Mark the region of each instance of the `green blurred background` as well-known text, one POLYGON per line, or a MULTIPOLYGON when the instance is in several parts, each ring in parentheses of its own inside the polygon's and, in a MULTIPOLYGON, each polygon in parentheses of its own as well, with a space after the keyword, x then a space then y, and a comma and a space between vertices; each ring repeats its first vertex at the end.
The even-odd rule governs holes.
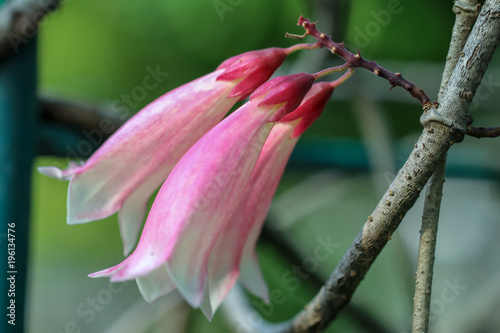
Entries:
MULTIPOLYGON (((319 29, 344 42, 354 52, 358 46, 363 56, 403 75, 424 89, 432 99, 436 97, 454 19, 452 1, 370 0, 341 1, 267 0, 116 1, 68 0, 42 22, 39 41, 39 94, 109 107, 125 107, 131 115, 149 102, 173 88, 211 71, 226 58, 245 51, 274 46, 288 47, 297 41, 284 38, 285 32, 302 34, 296 22, 300 14, 318 21, 319 29), (149 68, 159 68, 169 75, 154 89, 128 106, 123 97, 141 84, 149 68)), ((305 258, 311 257, 320 239, 329 238, 339 247, 301 281, 297 290, 284 279, 297 263, 291 260, 271 242, 264 239, 259 247, 259 256, 269 287, 283 292, 283 300, 271 306, 257 306, 267 320, 276 321, 288 319, 304 306, 319 289, 311 274, 325 278, 345 252, 395 173, 406 158, 420 132, 420 104, 399 88, 389 91, 389 83, 359 69, 355 75, 336 91, 323 116, 302 138, 278 191, 270 216, 305 258)), ((142 300, 135 284, 112 286, 104 279, 89 279, 86 274, 117 264, 122 258, 116 215, 102 221, 73 226, 66 225, 66 183, 39 175, 34 167, 29 286, 29 332, 230 332, 220 310, 210 324, 199 311, 192 311, 173 294, 149 305, 142 300)), ((499 231, 499 145, 497 141, 466 138, 463 143, 454 147, 450 155, 449 177, 445 189, 435 277, 432 327, 439 332, 480 332, 483 327, 500 328, 490 314, 500 308, 500 289, 494 282, 499 275, 498 255, 500 251, 492 235, 499 231), (442 301, 442 296, 455 279, 467 287, 451 302, 442 301), (470 304, 480 304, 473 311, 470 304)), ((368 274, 352 301, 356 309, 374 318, 392 332, 410 331, 415 263, 421 209, 418 203, 368 274)), ((483 98, 476 99, 474 117, 479 126, 494 126, 500 124, 496 81, 498 60, 497 56, 488 72, 490 84, 483 87, 483 98)), ((314 50, 290 56, 280 72, 315 71, 341 61, 324 50, 314 50)), ((363 318, 353 310, 343 312, 326 332, 367 332, 363 318)), ((35 166, 66 164, 69 158, 46 156, 37 159, 35 166)), ((76 150, 75 142, 70 142, 65 151, 76 150)))

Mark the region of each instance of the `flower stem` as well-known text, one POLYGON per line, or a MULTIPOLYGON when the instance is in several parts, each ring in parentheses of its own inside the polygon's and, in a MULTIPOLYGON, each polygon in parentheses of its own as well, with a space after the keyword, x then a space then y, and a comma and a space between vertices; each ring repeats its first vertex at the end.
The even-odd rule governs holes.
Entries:
POLYGON ((341 77, 336 80, 331 82, 330 84, 333 88, 337 88, 339 85, 343 83, 352 76, 355 70, 353 67, 350 67, 341 77))
POLYGON ((351 65, 350 64, 346 62, 346 63, 340 66, 338 66, 327 68, 318 72, 314 74, 312 74, 317 81, 320 78, 329 74, 341 72, 345 71, 351 67, 351 65))
POLYGON ((288 55, 295 52, 299 50, 309 50, 316 49, 321 47, 321 44, 318 42, 314 43, 303 43, 294 45, 285 49, 286 54, 288 55))

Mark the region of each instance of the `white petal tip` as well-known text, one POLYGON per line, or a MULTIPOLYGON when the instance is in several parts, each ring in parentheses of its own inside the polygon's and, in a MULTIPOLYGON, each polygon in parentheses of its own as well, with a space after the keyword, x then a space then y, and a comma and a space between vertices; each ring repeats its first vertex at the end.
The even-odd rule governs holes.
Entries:
POLYGON ((104 219, 114 214, 116 212, 112 210, 104 210, 96 212, 88 209, 85 210, 86 207, 76 207, 76 205, 68 205, 67 222, 68 225, 73 225, 86 223, 90 222, 104 219), (75 211, 80 211, 79 213, 75 213, 75 211))
POLYGON ((44 175, 57 179, 62 180, 67 180, 64 175, 63 171, 60 169, 56 167, 52 166, 43 166, 37 168, 38 172, 39 172, 44 175))
POLYGON ((54 166, 41 166, 43 167, 38 167, 37 169, 41 174, 60 180, 71 180, 74 176, 77 170, 77 166, 70 166, 68 169, 62 170, 54 166))
POLYGON ((209 322, 212 322, 213 316, 213 314, 211 310, 204 309, 203 307, 201 308, 200 308, 202 312, 205 316, 209 322))
POLYGON ((211 322, 213 317, 214 311, 210 297, 210 294, 208 288, 207 290, 206 288, 204 297, 200 305, 200 309, 207 319, 211 322))
POLYGON ((146 302, 151 303, 157 299, 171 292, 176 289, 175 285, 164 268, 160 266, 160 268, 141 278, 137 278, 136 281, 140 292, 146 302))
POLYGON ((68 209, 67 220, 67 224, 69 225, 73 225, 82 224, 97 220, 104 218, 105 217, 95 216, 83 216, 82 218, 82 215, 88 215, 88 213, 86 214, 80 214, 80 216, 76 215, 71 212, 71 206, 69 206, 68 209))
POLYGON ((204 289, 200 290, 192 286, 188 288, 186 288, 186 286, 181 284, 177 282, 173 282, 176 284, 178 290, 183 297, 186 302, 193 308, 200 308, 202 305, 203 299, 204 289))
POLYGON ((147 303, 152 303, 156 300, 161 297, 160 295, 152 296, 148 295, 148 294, 143 292, 143 288, 142 290, 140 286, 139 285, 139 290, 144 299, 147 303))
POLYGON ((69 225, 73 225, 82 224, 90 221, 86 220, 78 219, 72 217, 68 217, 67 220, 67 224, 69 225))
POLYGON ((158 292, 148 293, 148 291, 145 291, 143 287, 138 284, 139 290, 144 299, 147 303, 152 303, 158 299, 159 298, 166 295, 168 293, 166 292, 158 292))

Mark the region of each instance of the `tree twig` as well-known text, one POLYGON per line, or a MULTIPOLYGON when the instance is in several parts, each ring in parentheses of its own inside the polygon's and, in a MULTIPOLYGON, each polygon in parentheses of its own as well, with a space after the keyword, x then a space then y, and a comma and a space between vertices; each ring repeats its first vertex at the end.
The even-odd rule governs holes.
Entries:
MULTIPOLYGON (((444 179, 446 162, 446 153, 443 160, 429 180, 426 190, 420 235, 417 266, 415 282, 415 292, 412 329, 413 333, 424 333, 428 331, 432 283, 434 261, 439 217, 444 179)), ((456 15, 456 20, 453 28, 450 46, 438 96, 438 101, 443 94, 469 35, 472 26, 477 17, 479 10, 477 4, 477 0, 463 0, 455 2, 453 9, 456 15)))
POLYGON ((316 28, 316 24, 307 19, 302 16, 299 17, 298 25, 303 27, 306 32, 302 35, 287 34, 284 36, 291 38, 296 38, 301 39, 308 35, 309 35, 317 39, 321 46, 329 49, 334 54, 336 54, 343 58, 349 66, 363 68, 388 81, 392 87, 399 86, 406 90, 423 105, 425 109, 431 107, 431 101, 424 91, 411 82, 403 78, 400 73, 394 73, 386 69, 379 65, 374 61, 369 61, 363 58, 358 50, 357 54, 352 53, 346 49, 343 43, 337 43, 333 41, 329 35, 322 33, 316 28))
POLYGON ((469 126, 466 134, 477 138, 483 138, 487 137, 491 138, 495 138, 500 136, 500 127, 494 127, 490 128, 478 127, 469 126))
POLYGON ((85 129, 89 130, 94 129, 98 129, 102 127, 108 127, 112 128, 112 131, 108 131, 104 134, 110 135, 124 123, 127 119, 127 118, 112 112, 110 108, 95 106, 82 103, 77 103, 43 96, 39 97, 39 102, 41 110, 41 115, 42 119, 57 122, 80 130, 85 129))

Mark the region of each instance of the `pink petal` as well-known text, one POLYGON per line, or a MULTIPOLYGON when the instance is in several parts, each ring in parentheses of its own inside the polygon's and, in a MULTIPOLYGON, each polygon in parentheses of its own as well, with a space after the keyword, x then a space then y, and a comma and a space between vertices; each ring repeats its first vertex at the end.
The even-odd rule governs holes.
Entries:
MULTIPOLYGON (((317 119, 323 110, 333 91, 330 83, 322 82, 314 84, 300 105, 295 110, 281 118, 270 133, 267 139, 247 187, 238 207, 233 214, 226 227, 219 237, 209 259, 209 291, 211 310, 215 311, 231 289, 240 273, 242 282, 251 292, 265 300, 269 300, 268 290, 260 270, 257 257, 255 253, 255 247, 274 194, 284 171, 286 164, 297 141, 299 135, 317 119)), ((280 92, 273 89, 272 93, 268 93, 265 98, 268 102, 279 96, 280 92)), ((256 91, 252 97, 261 96, 260 92, 256 91)), ((282 82, 287 78, 281 78, 282 82)))
POLYGON ((254 254, 255 245, 273 197, 291 153, 298 139, 289 138, 298 122, 291 123, 278 123, 269 134, 252 175, 245 189, 244 194, 238 206, 218 239, 209 259, 209 284, 211 305, 214 311, 221 303, 234 284, 243 266, 244 280, 252 292, 259 296, 268 299, 267 288, 260 273, 257 260, 254 254))
POLYGON ((250 100, 260 99, 260 102, 259 106, 281 104, 283 106, 271 117, 270 121, 277 121, 299 106, 304 98, 304 95, 298 92, 308 92, 315 80, 314 76, 306 73, 299 73, 295 74, 278 77, 267 82, 261 86, 250 96, 250 100), (273 89, 269 89, 269 87, 273 87, 273 89))
POLYGON ((300 122, 293 132, 292 137, 297 137, 303 134, 319 117, 323 111, 334 90, 330 82, 320 82, 315 84, 314 84, 305 97, 300 106, 290 113, 279 120, 281 122, 285 122, 295 120, 301 118, 300 122))
POLYGON ((283 62, 287 55, 286 49, 276 48, 265 49, 247 52, 228 59, 221 64, 217 69, 224 69, 224 73, 219 76, 217 80, 238 80, 242 79, 234 89, 230 93, 229 97, 239 97, 239 100, 242 100, 252 93, 259 86, 269 79, 274 72, 283 62))
MULTIPOLYGON (((218 308, 233 286, 238 276, 247 289, 265 301, 269 301, 268 289, 262 276, 255 251, 256 244, 273 197, 286 165, 298 139, 297 129, 301 130, 300 134, 315 120, 319 117, 334 89, 327 82, 314 84, 298 108, 282 118, 279 123, 274 126, 265 143, 254 170, 238 206, 223 231, 219 236, 210 256, 208 269, 209 275, 209 303, 205 305, 204 313, 211 315, 218 308)), ((269 101, 280 93, 274 91, 264 97, 269 101)))
POLYGON ((114 273, 118 271, 124 264, 124 262, 109 268, 99 271, 89 274, 88 276, 92 278, 107 277, 112 277, 114 273))
POLYGON ((270 302, 269 293, 267 285, 261 271, 257 256, 255 252, 250 256, 246 256, 241 259, 240 266, 240 280, 247 290, 248 290, 253 294, 268 303, 270 302))
POLYGON ((135 246, 137 237, 143 224, 144 216, 147 208, 147 204, 152 192, 159 186, 157 185, 165 180, 163 179, 157 179, 157 177, 151 176, 148 180, 143 183, 130 194, 125 200, 118 214, 119 226, 124 248, 124 256, 128 255, 135 246))
POLYGON ((198 139, 219 122, 238 98, 226 98, 236 83, 216 80, 223 71, 216 71, 173 90, 154 101, 133 117, 96 151, 84 165, 79 168, 62 171, 52 168, 41 168, 41 172, 63 179, 71 179, 68 192, 68 223, 73 224, 86 222, 107 217, 119 210, 130 195, 140 187, 140 203, 129 205, 126 214, 132 214, 130 218, 121 213, 122 229, 127 222, 134 224, 122 232, 127 251, 133 244, 138 230, 137 226, 143 221, 145 198, 150 196, 165 179, 182 156, 198 139))

